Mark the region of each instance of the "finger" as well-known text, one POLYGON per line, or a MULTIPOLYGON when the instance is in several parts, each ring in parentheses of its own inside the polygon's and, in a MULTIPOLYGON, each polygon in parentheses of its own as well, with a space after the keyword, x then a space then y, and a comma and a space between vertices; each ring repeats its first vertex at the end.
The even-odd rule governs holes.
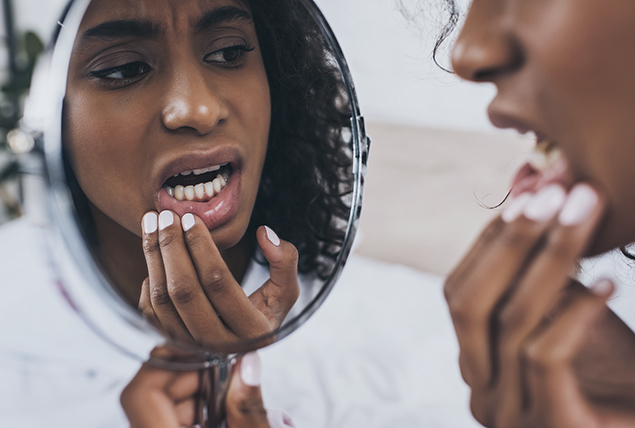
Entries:
POLYGON ((187 329, 180 318, 176 309, 174 306, 167 290, 166 275, 160 247, 158 227, 158 215, 154 212, 148 212, 143 218, 142 222, 143 230, 143 247, 145 259, 148 269, 150 306, 159 323, 168 334, 177 337, 189 337, 187 329))
POLYGON ((269 263, 270 269, 270 279, 261 287, 252 294, 249 298, 255 307, 268 318, 272 326, 276 329, 280 326, 298 298, 300 293, 297 274, 298 260, 298 252, 294 245, 288 242, 280 240, 273 230, 266 226, 261 226, 257 232, 257 239, 262 253, 269 263))
POLYGON ((529 341, 524 349, 524 365, 526 366, 527 382, 530 394, 529 404, 532 413, 544 421, 540 426, 567 427, 602 426, 596 418, 597 415, 590 406, 581 391, 573 369, 572 362, 584 344, 593 324, 607 309, 605 302, 612 293, 614 288, 610 281, 602 281, 593 288, 593 293, 579 293, 563 313, 543 331, 537 334, 529 341))
POLYGON ((174 402, 164 391, 174 377, 173 373, 153 368, 144 364, 137 374, 124 390, 121 395, 120 399, 122 407, 130 423, 130 428, 172 428, 181 426, 178 416, 174 410, 174 402))
POLYGON ((557 223, 552 227, 547 235, 546 242, 525 272, 498 318, 500 345, 499 344, 501 375, 500 387, 504 392, 500 394, 499 412, 499 424, 503 426, 517 419, 523 404, 522 392, 523 388, 520 363, 520 350, 523 343, 540 324, 547 313, 557 305, 563 290, 569 282, 569 275, 574 265, 587 246, 603 214, 604 206, 598 194, 588 184, 579 184, 573 188, 562 210, 557 223), (572 215, 574 221, 569 220, 572 215))
POLYGON ((479 389, 488 387, 497 374, 495 370, 498 366, 497 355, 490 350, 495 346, 491 322, 497 306, 513 285, 520 272, 547 229, 549 222, 561 207, 565 197, 564 189, 559 186, 549 186, 533 196, 546 210, 542 212, 539 221, 522 216, 516 219, 510 217, 507 210, 518 210, 518 203, 527 204, 527 198, 522 195, 506 210, 502 217, 512 221, 502 226, 498 234, 481 254, 481 260, 459 278, 450 278, 446 284, 446 290, 453 290, 446 296, 462 353, 465 357, 461 360, 468 366, 463 369, 468 375, 470 387, 479 389), (452 284, 453 280, 461 283, 452 284))
POLYGON ((234 336, 230 338, 252 338, 257 337, 271 330, 270 324, 266 317, 254 307, 239 284, 234 278, 222 257, 207 228, 200 218, 191 214, 186 214, 183 218, 183 228, 188 251, 195 268, 195 273, 204 293, 222 319, 220 323, 224 322, 234 336))
POLYGON ((473 269, 474 264, 481 260, 486 248, 490 246, 500 234, 501 230, 505 224, 500 217, 496 217, 485 227, 476 240, 454 269, 451 272, 445 285, 445 289, 446 295, 454 293, 454 287, 459 286, 463 283, 462 278, 473 269))
MULTIPOLYGON (((159 217, 159 243, 165 271, 167 293, 178 314, 180 320, 186 326, 187 334, 179 337, 183 339, 192 338, 199 343, 208 343, 214 340, 226 340, 227 332, 217 315, 217 311, 207 297, 200 282, 193 262, 195 254, 190 255, 185 240, 180 218, 171 211, 162 211, 159 217)), ((177 319, 170 319, 166 321, 159 317, 163 325, 169 322, 171 326, 178 325, 177 319)))
POLYGON ((258 353, 254 352, 244 355, 234 368, 226 402, 227 424, 228 428, 268 428, 269 424, 267 418, 267 413, 264 407, 260 387, 260 361, 258 353))
POLYGON ((153 325, 157 328, 161 329, 161 325, 152 307, 150 293, 150 281, 148 276, 143 282, 142 285, 139 304, 138 308, 141 312, 144 318, 153 325))

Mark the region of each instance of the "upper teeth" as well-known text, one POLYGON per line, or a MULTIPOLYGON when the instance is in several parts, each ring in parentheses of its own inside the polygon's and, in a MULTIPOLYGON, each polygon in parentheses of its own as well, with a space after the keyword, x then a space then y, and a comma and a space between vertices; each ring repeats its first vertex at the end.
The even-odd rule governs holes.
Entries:
POLYGON ((212 181, 185 186, 179 185, 173 188, 167 187, 168 194, 180 201, 186 200, 191 201, 197 199, 202 200, 207 198, 211 199, 221 191, 227 184, 228 177, 224 175, 218 174, 216 178, 212 181))
POLYGON ((528 159, 529 164, 538 171, 544 171, 551 167, 563 157, 562 151, 549 142, 538 144, 528 159))
POLYGON ((210 172, 212 172, 220 170, 221 166, 222 165, 216 165, 205 168, 188 170, 187 170, 173 176, 176 177, 180 175, 187 176, 188 176, 193 173, 195 175, 201 175, 210 172))

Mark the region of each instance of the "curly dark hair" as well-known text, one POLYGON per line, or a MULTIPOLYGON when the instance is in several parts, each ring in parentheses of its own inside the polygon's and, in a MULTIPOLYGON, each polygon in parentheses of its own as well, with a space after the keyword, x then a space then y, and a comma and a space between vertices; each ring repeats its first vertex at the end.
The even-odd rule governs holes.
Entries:
MULTIPOLYGON (((254 231, 259 226, 265 224, 273 228, 281 238, 295 245, 299 253, 299 273, 316 273, 321 279, 329 275, 342 246, 350 209, 353 184, 352 157, 351 109, 340 70, 319 27, 299 0, 243 0, 250 8, 256 29, 270 87, 272 109, 269 142, 259 189, 248 231, 249 245, 255 250, 257 246, 254 231)), ((67 176, 84 234, 93 247, 98 243, 87 199, 80 187, 65 155, 67 176)), ((257 263, 266 264, 265 258, 256 258, 257 263)))
POLYGON ((428 17, 430 9, 440 10, 444 17, 444 21, 439 23, 441 28, 438 36, 432 51, 432 58, 436 65, 444 71, 452 73, 452 70, 441 64, 438 60, 438 54, 444 44, 454 31, 458 25, 461 15, 460 7, 457 5, 456 0, 419 0, 413 6, 410 2, 406 5, 403 0, 397 0, 398 7, 406 19, 420 28, 424 27, 422 20, 428 17), (433 8, 432 2, 437 8, 433 8))
POLYGON ((353 186, 351 136, 351 110, 341 74, 320 28, 303 5, 297 0, 247 0, 252 12, 269 81, 272 101, 272 116, 268 150, 257 200, 252 214, 251 227, 266 223, 275 229, 282 238, 294 244, 299 252, 299 273, 317 272, 322 279, 329 274, 343 242, 350 208, 350 196, 353 186))
POLYGON ((435 43, 433 50, 433 60, 440 68, 446 71, 451 72, 439 63, 437 59, 437 55, 440 48, 453 32, 457 26, 460 16, 460 12, 455 0, 445 0, 445 11, 448 15, 448 21, 443 27, 440 34, 435 43))

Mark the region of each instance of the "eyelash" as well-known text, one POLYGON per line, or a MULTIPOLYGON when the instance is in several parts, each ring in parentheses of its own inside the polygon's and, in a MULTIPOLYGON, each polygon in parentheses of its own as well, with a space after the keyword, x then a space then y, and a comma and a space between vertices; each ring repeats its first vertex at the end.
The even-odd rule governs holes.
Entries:
POLYGON ((206 55, 203 59, 206 63, 211 64, 216 64, 223 67, 228 68, 237 68, 243 65, 244 61, 241 61, 245 53, 253 52, 255 48, 246 44, 236 44, 238 45, 229 46, 218 50, 206 55), (210 57, 216 54, 222 54, 228 51, 235 51, 239 51, 237 59, 226 61, 227 62, 207 61, 210 57))
MULTIPOLYGON (((90 72, 91 75, 106 84, 119 87, 126 86, 140 79, 146 74, 152 70, 150 66, 146 63, 141 61, 135 61, 114 67, 90 72), (130 71, 132 67, 137 67, 138 72, 134 77, 125 78, 122 74, 122 78, 117 78, 107 77, 116 73, 130 71)), ((214 64, 226 68, 238 68, 244 66, 244 61, 241 61, 245 53, 252 52, 255 48, 245 44, 240 44, 223 48, 206 55, 202 60, 209 64, 214 64), (239 51, 237 58, 223 62, 219 61, 210 61, 209 58, 214 55, 223 54, 229 51, 235 51, 239 51)))
POLYGON ((147 63, 140 61, 133 61, 135 62, 126 63, 115 67, 89 72, 92 76, 98 79, 105 84, 119 87, 128 85, 138 80, 146 74, 151 71, 151 67, 147 63), (107 77, 119 72, 129 71, 133 67, 137 67, 138 72, 135 76, 127 78, 117 78, 107 77), (142 68, 144 71, 139 72, 142 68))

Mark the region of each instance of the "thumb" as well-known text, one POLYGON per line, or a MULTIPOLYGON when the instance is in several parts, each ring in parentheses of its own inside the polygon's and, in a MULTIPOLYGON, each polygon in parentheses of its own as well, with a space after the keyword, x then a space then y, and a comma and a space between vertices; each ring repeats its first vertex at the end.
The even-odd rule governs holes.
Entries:
POLYGON ((271 321, 277 326, 279 326, 295 303, 299 295, 299 289, 297 273, 298 261, 298 252, 294 245, 286 241, 280 240, 273 230, 266 226, 261 226, 257 232, 257 239, 262 253, 269 263, 270 267, 270 279, 249 297, 251 302, 271 321))
POLYGON ((256 352, 245 354, 234 368, 226 403, 227 424, 228 428, 270 428, 267 417, 267 413, 264 407, 261 393, 260 384, 261 369, 260 358, 256 352))

